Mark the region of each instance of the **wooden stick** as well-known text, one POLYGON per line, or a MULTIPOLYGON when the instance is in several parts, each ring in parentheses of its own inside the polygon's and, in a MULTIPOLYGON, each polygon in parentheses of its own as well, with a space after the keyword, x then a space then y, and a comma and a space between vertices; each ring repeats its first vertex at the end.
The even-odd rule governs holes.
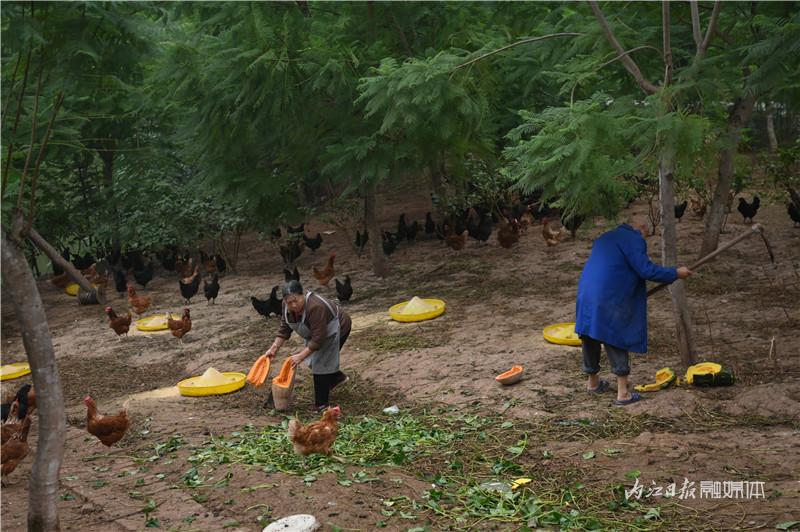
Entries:
MULTIPOLYGON (((748 231, 721 246, 711 253, 703 257, 689 267, 690 270, 694 270, 700 267, 710 261, 718 255, 750 236, 754 234, 762 234, 763 230, 762 226, 759 224, 754 224, 748 231)), ((665 284, 660 284, 648 290, 647 295, 648 297, 669 286, 669 283, 665 284)), ((768 245, 768 249, 771 259, 773 259, 772 253, 768 245)))

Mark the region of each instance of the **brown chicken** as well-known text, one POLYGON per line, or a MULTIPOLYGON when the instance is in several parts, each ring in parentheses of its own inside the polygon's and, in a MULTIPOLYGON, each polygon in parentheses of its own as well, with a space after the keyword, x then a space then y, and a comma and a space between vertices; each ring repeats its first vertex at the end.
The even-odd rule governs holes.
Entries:
POLYGON ((110 305, 104 308, 109 320, 109 326, 118 336, 118 340, 123 335, 127 335, 129 331, 132 320, 132 316, 129 311, 126 316, 118 316, 110 305))
POLYGON ((21 430, 12 435, 11 438, 0 447, 0 479, 4 480, 28 454, 29 450, 27 439, 31 423, 31 416, 26 416, 22 423, 21 430))
POLYGON ((130 425, 130 421, 126 410, 121 410, 116 416, 104 416, 97 413, 97 409, 95 401, 89 396, 84 398, 84 403, 87 407, 87 431, 91 434, 96 437, 105 445, 109 447, 120 440, 124 436, 130 425))
POLYGON ((498 232, 497 237, 499 244, 504 248, 509 249, 520 240, 521 228, 520 224, 517 220, 512 218, 510 221, 505 218, 501 218, 501 225, 498 232))
POLYGON ((542 220, 542 234, 545 241, 548 247, 550 247, 558 244, 560 240, 562 235, 562 231, 554 231, 550 226, 548 218, 544 217, 542 220))
POLYGON ((467 239, 468 231, 464 230, 461 234, 451 234, 444 237, 445 242, 447 246, 456 251, 462 250, 465 246, 467 239))
POLYGON ((330 281, 335 275, 334 268, 334 261, 336 256, 336 252, 331 252, 328 259, 326 266, 321 270, 314 266, 313 267, 313 274, 319 283, 327 287, 330 281))
POLYGON ((341 413, 339 406, 328 408, 323 414, 321 420, 304 426, 300 424, 299 420, 295 418, 290 421, 288 427, 288 434, 291 442, 296 453, 304 456, 315 453, 330 455, 332 446, 338 434, 338 418, 341 413))
POLYGON ((149 296, 141 296, 137 295, 135 287, 130 283, 128 286, 128 299, 130 307, 137 315, 143 314, 151 304, 152 298, 149 296))
POLYGON ((194 264, 193 258, 190 257, 185 261, 179 258, 176 262, 176 270, 181 278, 191 277, 195 269, 194 264))
POLYGON ((707 207, 706 202, 701 198, 694 198, 690 197, 689 200, 690 204, 690 208, 693 214, 699 218, 703 218, 705 214, 707 207))
MULTIPOLYGON (((0 425, 1 435, 0 443, 4 444, 8 441, 13 438, 15 434, 20 434, 24 429, 26 422, 29 423, 30 415, 26 415, 23 421, 11 422, 12 417, 9 417, 9 420, 0 425)), ((17 404, 16 401, 12 407, 13 418, 16 418, 16 412, 15 407, 17 404)))
POLYGON ((172 320, 167 313, 167 323, 172 335, 181 340, 182 343, 182 337, 192 329, 192 323, 190 317, 190 308, 184 308, 184 312, 182 318, 179 320, 172 320))
MULTIPOLYGON (((27 393, 27 412, 23 415, 27 415, 36 408, 36 395, 34 389, 31 385, 25 385, 16 393, 20 394, 26 386, 29 386, 27 393)), ((4 409, 8 404, 11 412, 5 420, 13 420, 12 415, 16 417, 14 409, 14 404, 17 398, 15 393, 7 393, 3 405, 4 409)), ((17 408, 19 405, 17 401, 17 408)))

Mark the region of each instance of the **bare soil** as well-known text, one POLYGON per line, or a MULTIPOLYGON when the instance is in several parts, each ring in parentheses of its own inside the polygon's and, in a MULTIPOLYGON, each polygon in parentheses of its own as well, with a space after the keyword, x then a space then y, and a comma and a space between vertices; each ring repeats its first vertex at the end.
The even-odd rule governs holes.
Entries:
MULTIPOLYGON (((601 493, 617 482, 632 487, 636 469, 644 486, 694 481, 698 489, 701 481, 764 481, 765 499, 650 499, 650 505, 665 505, 662 517, 644 527, 666 529, 771 529, 778 523, 800 519, 800 484, 798 478, 800 416, 800 229, 794 229, 781 203, 763 205, 756 219, 766 228, 777 262, 770 264, 762 241, 751 237, 699 272, 688 283, 699 360, 718 361, 736 371, 736 386, 725 388, 672 388, 648 395, 643 402, 621 409, 612 407, 613 392, 599 397, 586 394, 579 349, 549 344, 541 336, 545 325, 574 320, 574 299, 579 275, 595 237, 611 226, 598 219, 581 229, 576 239, 548 249, 535 225, 512 250, 470 241, 463 252, 453 252, 434 239, 402 244, 390 259, 391 275, 384 281, 371 275, 369 257, 357 258, 346 233, 316 220, 306 227, 309 234, 331 230, 317 254, 306 253, 297 261, 304 283, 334 298, 333 286, 318 288, 310 266, 323 264, 328 251, 337 250, 336 277, 351 276, 355 293, 347 308, 353 318, 354 330, 343 353, 343 367, 352 380, 333 395, 347 416, 378 413, 385 406, 450 405, 476 414, 502 416, 528 432, 529 444, 521 458, 530 476, 563 478, 565 472, 601 493), (448 311, 438 319, 413 325, 389 321, 387 307, 416 295, 445 299, 448 311), (493 379, 514 364, 525 366, 525 380, 506 389, 493 379)), ((422 509, 412 520, 382 515, 386 498, 404 496, 420 501, 431 480, 413 468, 385 468, 370 472, 378 480, 342 487, 331 474, 307 484, 299 477, 231 463, 212 472, 219 485, 192 491, 181 482, 190 453, 216 434, 231 434, 249 423, 258 428, 284 419, 265 406, 267 391, 247 388, 230 395, 187 399, 167 392, 145 395, 208 369, 245 372, 270 343, 279 321, 258 316, 249 302, 251 294, 263 298, 284 278, 278 249, 250 235, 243 242, 239 269, 222 277, 217 305, 207 305, 201 293, 191 303, 193 327, 182 344, 169 334, 133 335, 118 341, 99 306, 82 306, 44 279, 39 284, 59 364, 69 426, 61 478, 61 516, 63 529, 84 531, 141 530, 146 525, 145 505, 151 499, 158 505, 148 515, 168 530, 259 530, 270 520, 297 513, 313 513, 328 529, 373 530, 383 520, 388 530, 445 526, 422 509), (80 400, 89 393, 96 398, 101 412, 113 413, 125 405, 134 422, 126 437, 113 450, 106 449, 85 432, 85 409, 80 400), (163 458, 149 461, 156 446, 179 435, 183 444, 163 458)), ((632 356, 633 383, 650 383, 659 367, 681 370, 667 291, 650 300, 650 353, 632 356)), ((27 483, 38 434, 33 424, 30 455, 10 477, 10 485, 2 490, 2 530, 25 530, 27 483)), ((403 191, 383 199, 382 227, 393 228, 401 211, 411 220, 424 220, 428 199, 403 191)), ((161 271, 143 293, 155 297, 149 315, 183 308, 175 276, 161 271)), ((2 364, 26 359, 10 303, 3 301, 2 364)), ((699 248, 703 224, 688 212, 679 226, 681 262, 692 263, 699 248)), ((307 421, 312 392, 309 373, 300 370, 294 405, 307 421)), ((734 212, 723 241, 747 229, 734 212)), ((3 395, 24 383, 28 377, 2 383, 3 395)), ((110 304, 119 310, 127 309, 127 299, 114 293, 110 304)), ((649 239, 650 256, 659 257, 660 239, 649 239)), ((292 339, 279 356, 292 354, 300 343, 292 339)))

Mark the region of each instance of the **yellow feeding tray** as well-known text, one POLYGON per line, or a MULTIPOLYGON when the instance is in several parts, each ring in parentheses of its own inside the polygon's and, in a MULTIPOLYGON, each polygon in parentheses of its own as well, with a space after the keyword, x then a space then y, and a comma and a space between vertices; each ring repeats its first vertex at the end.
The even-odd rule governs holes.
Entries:
POLYGON ((417 322, 432 319, 444 313, 445 309, 445 302, 439 299, 423 299, 415 296, 410 301, 404 302, 394 305, 389 309, 389 313, 392 319, 401 322, 417 322))
MULTIPOLYGON (((80 287, 77 283, 71 283, 66 286, 65 290, 66 294, 67 294, 74 297, 78 294, 80 287)), ((92 283, 92 287, 97 288, 97 286, 93 284, 92 283)))
POLYGON ((212 367, 206 370, 202 376, 189 378, 179 382, 177 386, 181 395, 186 396, 204 396, 226 394, 237 390, 245 386, 245 381, 246 375, 239 372, 227 372, 221 373, 212 367))
POLYGON ((19 363, 14 363, 0 366, 0 380, 6 380, 15 379, 31 373, 29 363, 25 362, 21 362, 19 363))
POLYGON ((577 346, 581 346, 582 344, 581 340, 575 332, 575 322, 570 323, 561 323, 550 325, 543 330, 543 336, 548 342, 560 345, 577 346))
MULTIPOLYGON (((166 314, 160 314, 139 319, 135 321, 135 325, 138 330, 148 332, 159 331, 168 329, 167 319, 166 314)), ((177 314, 171 314, 171 319, 176 320, 182 319, 182 316, 177 314)))

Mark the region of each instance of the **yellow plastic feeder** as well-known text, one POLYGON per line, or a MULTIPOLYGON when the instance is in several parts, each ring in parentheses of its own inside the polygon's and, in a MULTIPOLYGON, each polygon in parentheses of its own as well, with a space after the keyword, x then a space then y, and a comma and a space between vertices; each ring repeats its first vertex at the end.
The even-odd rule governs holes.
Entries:
POLYGON ((245 381, 246 375, 239 372, 225 372, 221 373, 212 367, 206 370, 202 376, 189 378, 179 382, 177 386, 181 395, 186 396, 205 396, 226 394, 237 390, 245 386, 245 381))
POLYGON ((549 342, 554 344, 572 346, 581 346, 582 342, 575 332, 575 322, 569 323, 561 323, 550 325, 543 330, 543 337, 549 342))
POLYGON ((32 373, 28 362, 21 362, 19 363, 13 363, 0 366, 0 380, 6 380, 15 379, 32 373))
POLYGON ((389 309, 389 313, 392 319, 399 322, 418 322, 436 318, 445 312, 445 302, 439 299, 423 299, 415 296, 410 301, 404 302, 394 305, 389 309))
MULTIPOLYGON (((148 332, 160 331, 168 329, 167 318, 166 314, 160 314, 139 319, 135 321, 135 326, 139 331, 148 332)), ((171 319, 176 320, 182 319, 182 316, 177 314, 171 314, 171 319)))
MULTIPOLYGON (((80 289, 80 286, 76 283, 71 283, 66 286, 65 291, 67 295, 75 297, 78 293, 80 289)), ((92 284, 92 287, 96 289, 98 287, 94 284, 92 284)))

